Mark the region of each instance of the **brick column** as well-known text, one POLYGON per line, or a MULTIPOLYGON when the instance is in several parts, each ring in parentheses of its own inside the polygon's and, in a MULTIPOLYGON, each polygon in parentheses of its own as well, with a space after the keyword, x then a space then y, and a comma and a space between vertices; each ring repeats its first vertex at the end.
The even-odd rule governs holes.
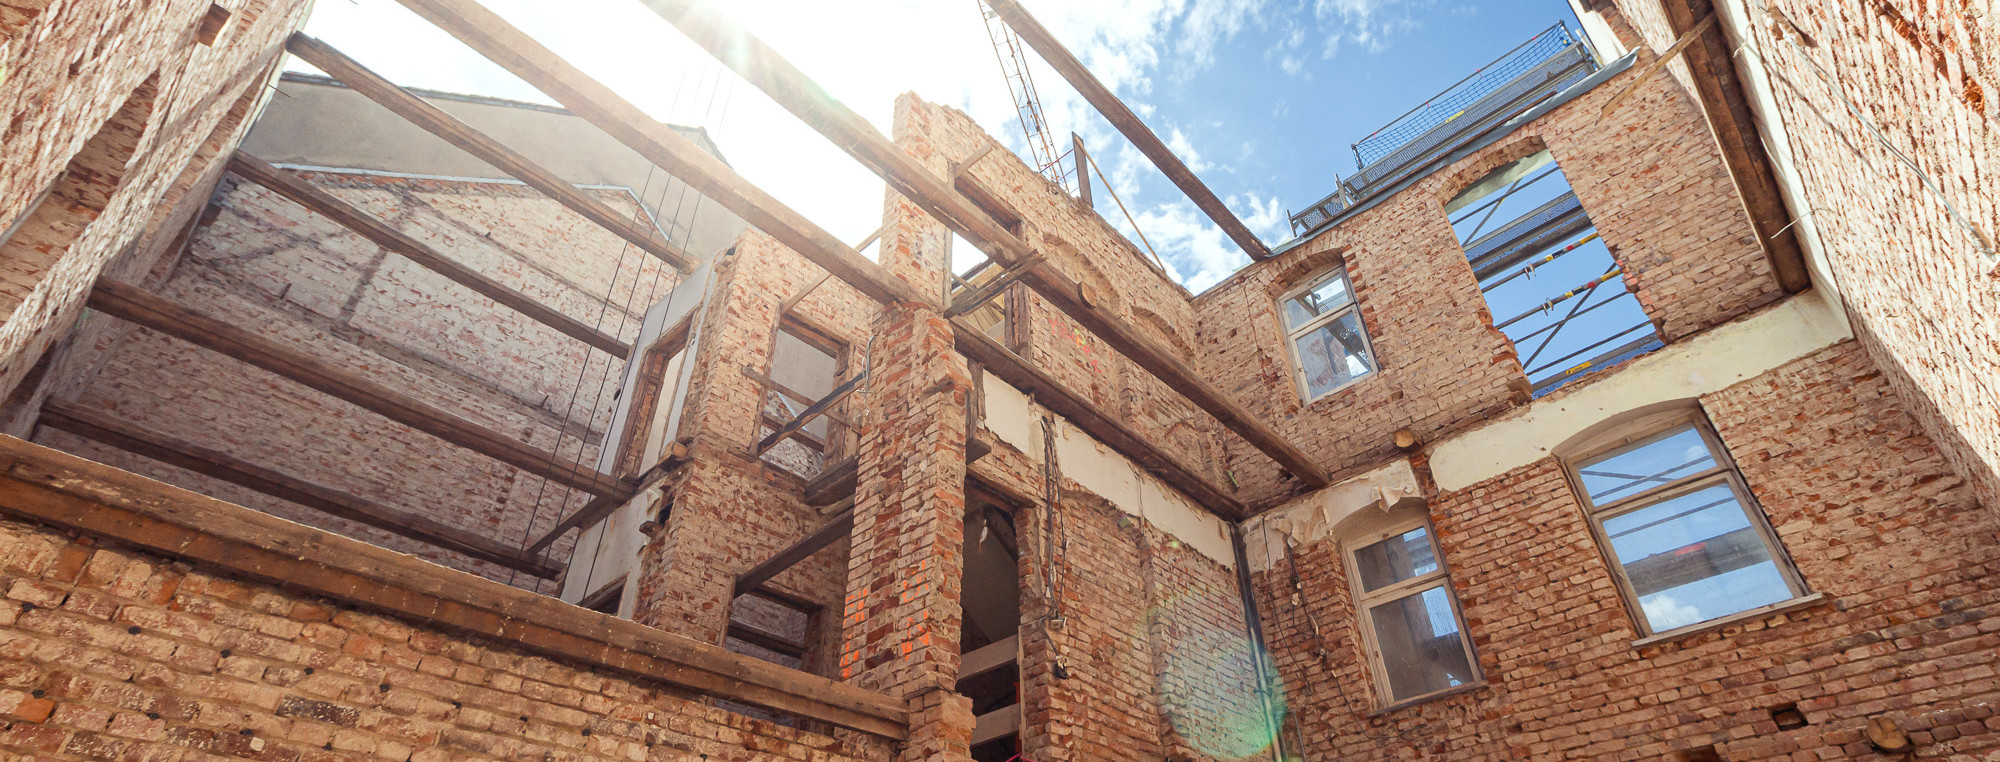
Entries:
POLYGON ((874 416, 860 436, 855 517, 843 622, 842 677, 863 687, 910 700, 913 733, 899 760, 968 760, 973 719, 970 700, 953 692, 959 667, 965 464, 965 407, 970 380, 962 360, 953 351, 951 326, 936 311, 921 305, 897 304, 886 307, 875 325, 869 385, 874 416))

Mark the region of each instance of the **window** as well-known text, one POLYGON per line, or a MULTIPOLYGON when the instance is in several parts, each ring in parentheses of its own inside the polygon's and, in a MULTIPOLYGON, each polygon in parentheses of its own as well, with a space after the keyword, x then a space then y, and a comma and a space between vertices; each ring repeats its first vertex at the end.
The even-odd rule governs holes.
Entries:
POLYGON ((1623 589, 1631 601, 1646 635, 1654 635, 1801 597, 1807 592, 1710 427, 1698 414, 1680 413, 1643 428, 1644 433, 1611 441, 1592 454, 1573 461, 1573 482, 1623 589))
POLYGON ((1625 284, 1622 267, 1602 239, 1548 149, 1495 169, 1444 205, 1470 263, 1497 327, 1510 339, 1536 397, 1574 379, 1663 345, 1651 322, 1625 284))
POLYGON ((1420 519, 1414 523, 1404 521, 1393 530, 1371 536, 1352 546, 1348 561, 1363 632, 1370 647, 1372 671, 1385 704, 1407 702, 1476 682, 1478 677, 1469 641, 1465 634, 1443 562, 1436 551, 1428 524, 1420 519))
POLYGON ((1336 268, 1309 279, 1308 283, 1281 298, 1279 309, 1286 328, 1302 395, 1309 402, 1342 388, 1375 371, 1375 363, 1348 278, 1343 268, 1336 268))
MULTIPOLYGON (((775 332, 757 438, 761 440, 792 421, 812 405, 832 393, 839 384, 844 371, 843 348, 829 335, 797 323, 788 316, 775 332)), ((761 454, 761 459, 807 480, 819 474, 831 456, 836 458, 847 452, 843 442, 845 417, 830 409, 761 454)))

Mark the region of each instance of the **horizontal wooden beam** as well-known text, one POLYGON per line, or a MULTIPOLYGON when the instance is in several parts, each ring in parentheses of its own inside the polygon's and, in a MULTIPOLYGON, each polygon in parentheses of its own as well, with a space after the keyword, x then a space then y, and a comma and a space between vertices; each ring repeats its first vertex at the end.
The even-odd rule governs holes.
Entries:
POLYGON ((1249 514, 1244 504, 1144 437, 1074 393, 1043 371, 1015 355, 998 342, 959 318, 955 318, 955 347, 970 359, 983 365, 986 372, 1033 396, 1036 401, 1091 436, 1103 442, 1213 512, 1231 519, 1241 519, 1249 514))
MULTIPOLYGON (((1015 267, 1035 256, 1025 242, 879 132, 862 117, 831 96, 780 55, 703 0, 641 0, 720 60, 885 180, 891 188, 933 216, 1002 266, 1015 267)), ((1079 285, 1051 267, 1028 268, 1022 280, 1059 310, 1207 412, 1311 488, 1330 484, 1330 474, 1307 454, 1207 380, 1162 343, 1143 334, 1120 317, 1085 298, 1079 285)), ((406 4, 447 0, 403 0, 406 4)))
POLYGON ((306 182, 295 174, 269 164, 254 156, 239 150, 232 155, 228 163, 229 170, 337 223, 382 248, 397 253, 426 268, 564 334, 623 359, 631 355, 630 345, 465 266, 323 190, 306 182))
POLYGON ((788 640, 780 634, 747 622, 732 621, 727 624, 727 637, 742 641, 756 647, 795 658, 802 658, 807 650, 805 645, 788 640))
POLYGON ((1017 703, 1002 707, 976 718, 975 725, 971 738, 971 744, 975 746, 1011 735, 1019 735, 1022 718, 1022 705, 1017 703))
POLYGON ((551 545, 567 531, 580 527, 588 527, 621 507, 635 495, 659 483, 675 470, 689 461, 689 453, 686 445, 676 442, 669 445, 667 456, 641 476, 630 494, 597 496, 573 514, 564 518, 554 527, 528 546, 527 552, 538 554, 551 545))
POLYGON ((962 657, 957 680, 961 682, 1004 667, 1017 662, 1020 647, 1018 634, 967 653, 962 657))
POLYGON ((409 395, 241 327, 199 313, 137 287, 109 279, 99 279, 89 298, 89 308, 240 360, 465 448, 568 487, 602 497, 630 496, 633 488, 630 484, 486 428, 409 395))
MULTIPOLYGON (((690 271, 699 264, 680 246, 668 241, 652 225, 642 225, 634 216, 620 212, 496 140, 370 70, 321 41, 301 33, 293 33, 287 44, 288 51, 401 117, 526 184, 684 273, 690 271)), ((646 214, 642 206, 637 215, 646 214)))
POLYGON ((39 423, 80 437, 307 507, 468 556, 548 579, 560 577, 563 568, 549 560, 504 545, 484 535, 438 522, 428 517, 392 507, 256 465, 214 449, 200 446, 105 413, 51 399, 43 405, 39 423))
POLYGON ((413 625, 490 639, 504 647, 582 667, 685 688, 699 693, 795 714, 897 741, 908 737, 908 712, 901 700, 784 667, 506 585, 228 503, 11 437, 0 436, 0 512, 172 559, 395 616, 413 625))
POLYGON ((755 590, 806 558, 850 534, 855 523, 852 508, 838 515, 820 528, 737 577, 734 587, 734 594, 740 596, 755 590))
POLYGON ((919 292, 734 172, 729 167, 564 60, 474 0, 399 0, 403 5, 617 139, 698 192, 877 301, 938 304, 938 297, 919 292))

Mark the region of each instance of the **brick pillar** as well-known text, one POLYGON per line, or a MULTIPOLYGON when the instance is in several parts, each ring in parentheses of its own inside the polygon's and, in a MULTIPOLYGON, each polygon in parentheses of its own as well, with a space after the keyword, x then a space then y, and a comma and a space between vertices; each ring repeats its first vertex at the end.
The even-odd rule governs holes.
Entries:
POLYGON ((885 308, 875 324, 870 381, 874 419, 864 427, 860 438, 854 527, 843 621, 842 677, 865 688, 910 700, 912 735, 899 760, 966 760, 973 722, 970 700, 953 692, 959 667, 965 463, 965 409, 970 380, 963 361, 953 352, 951 325, 934 310, 922 305, 895 304, 885 308))

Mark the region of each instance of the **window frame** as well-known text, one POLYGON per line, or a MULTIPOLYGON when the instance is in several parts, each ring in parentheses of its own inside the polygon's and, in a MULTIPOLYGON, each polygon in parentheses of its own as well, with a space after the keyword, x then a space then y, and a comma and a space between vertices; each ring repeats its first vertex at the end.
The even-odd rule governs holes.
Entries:
POLYGON ((1373 347, 1371 333, 1359 308, 1359 299, 1344 263, 1337 263, 1300 280, 1298 285, 1282 293, 1274 302, 1275 312, 1287 355, 1292 365, 1295 388, 1304 403, 1309 404, 1338 393, 1379 374, 1382 368, 1373 347), (1355 315, 1370 370, 1317 395, 1313 394, 1297 344, 1301 337, 1342 318, 1351 312, 1355 315), (1349 304, 1340 309, 1314 317, 1295 328, 1290 324, 1286 304, 1294 297, 1314 290, 1330 280, 1329 275, 1342 280, 1350 297, 1349 304))
POLYGON ((1707 418, 1700 410, 1682 410, 1642 417, 1617 427, 1614 432, 1573 453, 1560 456, 1563 472, 1604 561, 1625 604, 1627 614, 1644 640, 1704 629, 1750 612, 1798 603, 1814 596, 1761 506, 1756 501, 1732 456, 1707 418), (1791 595, 1784 600, 1663 630, 1655 630, 1645 615, 1627 571, 1614 552, 1604 526, 1606 521, 1719 484, 1726 484, 1777 568, 1791 595), (1584 463, 1618 450, 1662 441, 1679 431, 1683 425, 1691 425, 1704 443, 1715 466, 1673 480, 1667 484, 1630 494, 1600 505, 1590 497, 1581 473, 1584 463))
POLYGON ((1379 711, 1420 703, 1449 694, 1455 694, 1485 684, 1484 675, 1442 550, 1437 543, 1437 533, 1428 516, 1416 516, 1388 524, 1385 528, 1342 538, 1341 549, 1349 581, 1350 594, 1373 682, 1379 711), (1434 586, 1444 590, 1459 632, 1459 640, 1472 673, 1465 683, 1407 697, 1395 697, 1371 613, 1374 607, 1421 594, 1434 586), (1436 571, 1392 583, 1374 591, 1365 591, 1357 555, 1359 550, 1419 528, 1425 531, 1438 567, 1436 571))

